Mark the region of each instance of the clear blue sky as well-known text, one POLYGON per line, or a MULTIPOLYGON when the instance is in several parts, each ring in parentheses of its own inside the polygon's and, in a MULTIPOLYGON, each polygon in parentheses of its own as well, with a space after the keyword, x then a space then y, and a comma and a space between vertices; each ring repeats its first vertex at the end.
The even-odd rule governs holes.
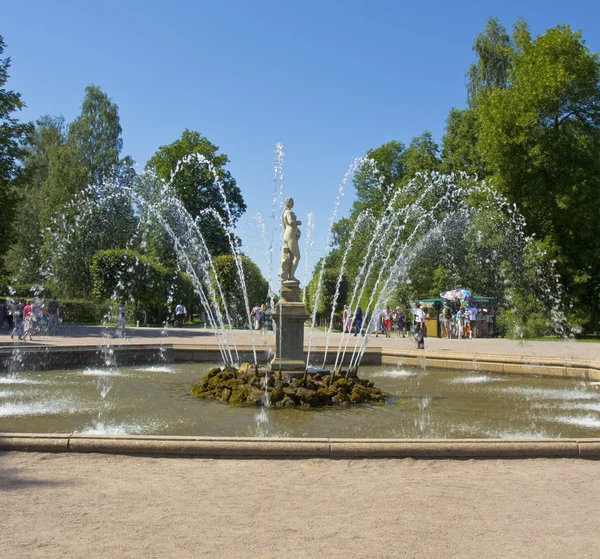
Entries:
MULTIPOLYGON (((432 1, 428 2, 313 0, 291 1, 189 1, 153 2, 104 0, 93 2, 59 1, 1 2, 0 32, 8 45, 5 54, 13 58, 8 87, 20 92, 28 107, 20 113, 24 120, 34 120, 43 114, 62 115, 69 121, 78 114, 86 84, 98 84, 119 106, 125 153, 132 155, 141 168, 159 146, 176 140, 185 128, 197 130, 222 149, 232 160, 229 167, 241 188, 249 210, 238 231, 245 243, 245 250, 265 269, 261 238, 251 235, 250 219, 257 212, 262 212, 270 228, 274 142, 283 142, 285 154, 284 192, 294 197, 299 220, 312 210, 316 217, 315 249, 324 250, 328 223, 339 183, 352 159, 394 138, 408 144, 411 138, 428 129, 440 142, 449 108, 465 106, 465 73, 473 60, 472 41, 490 15, 498 15, 507 28, 520 16, 527 20, 534 35, 562 22, 582 31, 591 51, 600 51, 600 1, 432 1)), ((353 198, 350 188, 340 209, 345 214, 353 198)), ((324 252, 314 252, 312 263, 324 252)))

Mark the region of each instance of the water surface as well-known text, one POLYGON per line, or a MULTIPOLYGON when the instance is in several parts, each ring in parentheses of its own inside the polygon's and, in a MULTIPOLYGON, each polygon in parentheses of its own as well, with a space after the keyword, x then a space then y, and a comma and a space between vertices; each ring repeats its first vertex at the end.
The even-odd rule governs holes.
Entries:
POLYGON ((314 411, 230 406, 219 402, 199 400, 189 395, 189 389, 212 365, 203 363, 174 365, 165 363, 145 366, 56 371, 28 372, 14 376, 0 373, 0 430, 9 432, 143 434, 225 436, 334 437, 418 438, 600 437, 600 384, 569 380, 493 374, 478 370, 460 371, 398 367, 362 367, 360 375, 371 379, 391 396, 386 404, 325 409, 314 411))

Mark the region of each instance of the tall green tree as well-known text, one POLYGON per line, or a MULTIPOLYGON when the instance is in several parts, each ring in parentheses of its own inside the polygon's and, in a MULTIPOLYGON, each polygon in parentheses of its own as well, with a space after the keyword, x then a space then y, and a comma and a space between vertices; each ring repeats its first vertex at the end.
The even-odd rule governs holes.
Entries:
POLYGON ((213 255, 227 254, 231 252, 228 237, 218 219, 205 210, 214 210, 227 225, 233 227, 246 208, 241 192, 230 172, 225 168, 229 160, 225 154, 219 152, 219 148, 197 132, 186 129, 178 140, 170 144, 161 146, 154 156, 146 163, 146 170, 155 173, 164 181, 170 182, 176 195, 193 218, 200 217, 201 229, 209 249, 213 255), (197 153, 213 165, 214 175, 208 165, 193 159, 187 163, 172 177, 178 163, 187 156, 192 156, 197 153), (220 183, 227 199, 228 209, 216 181, 220 183))
POLYGON ((480 146, 498 187, 508 198, 516 203, 526 217, 530 230, 543 238, 548 249, 556 254, 560 272, 568 290, 578 305, 586 305, 588 317, 600 318, 600 219, 600 59, 598 54, 590 52, 580 34, 561 24, 532 39, 523 29, 519 30, 519 45, 513 59, 507 88, 494 90, 479 106, 480 146))
MULTIPOLYGON (((219 255, 213 259, 213 264, 219 280, 223 294, 226 300, 230 315, 235 324, 246 328, 247 316, 243 294, 241 289, 237 267, 233 254, 219 255)), ((250 308, 265 302, 268 296, 268 284, 257 265, 247 256, 241 255, 241 262, 245 282, 248 292, 247 294, 250 308)))
MULTIPOLYGON (((21 174, 20 160, 25 156, 24 145, 31 130, 31 125, 20 123, 14 114, 25 106, 19 93, 5 88, 9 76, 10 58, 0 58, 0 208, 2 208, 2 217, 0 221, 0 267, 3 267, 3 260, 12 240, 11 234, 17 195, 15 189, 21 174)), ((0 56, 4 53, 5 44, 2 36, 0 34, 0 56)))
POLYGON ((65 142, 53 146, 48 153, 48 169, 46 178, 40 189, 43 207, 40 213, 41 227, 45 231, 44 250, 45 257, 56 264, 52 265, 54 287, 57 292, 66 296, 89 297, 93 286, 90 270, 93 256, 97 251, 129 247, 138 225, 127 187, 132 187, 136 176, 131 157, 121 158, 122 139, 117 106, 96 86, 88 86, 79 116, 69 125, 65 142))
POLYGON ((418 173, 425 173, 439 170, 441 165, 439 157, 439 146, 434 140, 431 132, 426 131, 418 136, 413 137, 410 144, 402 155, 405 171, 407 178, 412 178, 418 173))
POLYGON ((441 153, 442 167, 445 172, 463 172, 483 178, 487 175, 485 163, 478 145, 477 112, 473 109, 462 109, 452 108, 446 122, 446 129, 442 141, 442 148, 441 153))
MULTIPOLYGON (((46 216, 46 207, 43 190, 51 168, 51 163, 56 156, 56 152, 65 142, 66 134, 64 118, 45 116, 38 120, 23 157, 22 184, 19 190, 19 198, 14 220, 14 239, 6 258, 6 266, 11 278, 22 284, 33 284, 40 280, 40 269, 42 265, 40 248, 43 240, 42 227, 48 225, 48 220, 43 221, 46 216)), ((53 163, 52 168, 61 168, 53 163)))
POLYGON ((473 44, 473 50, 476 54, 476 62, 470 66, 468 73, 467 100, 470 107, 476 106, 478 98, 483 91, 493 90, 498 88, 502 89, 506 87, 513 53, 511 39, 506 29, 497 17, 489 17, 482 33, 477 35, 473 44))
POLYGON ((101 184, 105 179, 113 178, 119 168, 120 154, 123 145, 121 135, 122 131, 118 114, 118 108, 98 86, 90 85, 86 87, 84 100, 81 107, 81 114, 69 125, 68 143, 74 146, 88 170, 90 184, 101 184))

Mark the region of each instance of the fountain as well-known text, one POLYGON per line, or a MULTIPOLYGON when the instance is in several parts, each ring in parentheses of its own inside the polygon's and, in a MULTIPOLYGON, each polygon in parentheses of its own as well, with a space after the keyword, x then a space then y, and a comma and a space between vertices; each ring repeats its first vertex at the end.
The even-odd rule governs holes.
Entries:
MULTIPOLYGON (((185 400, 186 425, 209 435, 219 434, 217 423, 206 429, 192 419, 199 412, 205 419, 213 413, 225 425, 227 412, 249 427, 231 426, 233 435, 249 435, 260 424, 259 434, 324 436, 329 428, 340 436, 512 436, 524 433, 533 436, 583 435, 600 427, 600 404, 595 384, 581 384, 579 379, 600 380, 600 367, 567 356, 563 361, 519 356, 452 356, 448 352, 431 350, 419 355, 410 346, 375 349, 369 346, 374 317, 399 284, 406 280, 408 268, 429 245, 442 246, 455 233, 448 215, 467 223, 475 211, 466 201, 478 197, 482 208, 492 207, 506 217, 509 229, 501 249, 515 255, 512 271, 498 267, 499 280, 509 282, 514 275, 523 274, 522 254, 534 250, 518 212, 484 183, 464 177, 433 175, 418 177, 399 191, 379 183, 386 203, 382 216, 374 220, 367 209, 355 220, 340 259, 341 264, 332 301, 327 308, 327 334, 320 343, 315 317, 323 286, 326 257, 317 269, 315 294, 309 302, 296 276, 301 258, 299 243, 301 221, 294 215, 292 198, 283 199, 282 164, 283 150, 277 146, 273 214, 280 200, 281 217, 273 220, 284 230, 279 265, 280 297, 274 308, 275 336, 266 338, 264 354, 257 350, 241 259, 241 251, 229 217, 217 219, 230 242, 246 316, 233 317, 201 230, 204 215, 216 217, 211 209, 197 217, 190 216, 166 183, 147 197, 142 189, 124 189, 110 183, 91 189, 71 204, 79 210, 77 224, 82 225, 96 200, 117 200, 124 195, 135 205, 143 231, 157 225, 168 235, 179 258, 179 265, 189 276, 209 322, 215 346, 173 347, 167 343, 164 327, 158 351, 162 363, 194 361, 209 361, 207 368, 175 364, 167 370, 129 369, 126 364, 157 359, 157 351, 127 350, 119 340, 105 339, 80 365, 109 365, 115 376, 99 383, 92 396, 101 398, 100 411, 89 415, 87 427, 113 429, 107 419, 122 417, 114 400, 122 397, 119 385, 135 391, 132 378, 147 384, 147 375, 158 375, 162 383, 181 374, 196 396, 228 402, 234 406, 185 400), (349 298, 351 315, 361 302, 366 320, 364 337, 333 333, 334 317, 347 258, 362 227, 368 232, 365 247, 349 298), (496 424, 484 421, 480 429, 473 418, 464 419, 464 424, 452 423, 451 414, 463 417, 455 402, 468 395, 472 398, 478 385, 493 393, 487 400, 500 399, 510 406, 531 398, 516 425, 502 420, 500 410, 494 411, 496 424), (524 386, 505 376, 516 373, 565 377, 560 379, 527 382, 524 386), (308 415, 288 415, 306 408, 321 408, 322 425, 311 424, 308 415), (250 330, 244 343, 234 325, 243 321, 250 330), (267 407, 258 418, 244 410, 246 405, 267 407), (349 416, 340 415, 349 404, 361 404, 349 416), (305 350, 305 321, 311 323, 305 350), (268 411, 277 408, 288 408, 284 413, 268 411), (293 417, 289 426, 282 417, 293 417)), ((13 384, 41 391, 45 381, 37 374, 29 378, 31 368, 59 368, 58 353, 50 350, 44 356, 18 345, 0 356, 12 376, 5 382, 14 396, 13 384)), ((553 317, 559 331, 561 324, 560 294, 551 269, 538 277, 540 295, 551 300, 553 317)), ((170 414, 163 427, 160 419, 144 416, 150 432, 183 434, 170 414)), ((329 228, 328 244, 345 186, 363 160, 353 162, 339 187, 329 228)), ((55 225, 57 266, 70 234, 59 217, 55 225)), ((273 255, 273 234, 270 242, 266 225, 259 221, 269 263, 273 255)), ((174 174, 186 164, 204 164, 212 172, 209 162, 197 155, 181 163, 174 174)), ((119 288, 127 283, 129 271, 125 262, 119 288)), ((0 413, 14 413, 18 406, 4 408, 0 399, 0 413)), ((500 263, 502 254, 490 257, 490 268, 500 263)), ((7 428, 16 430, 25 423, 18 418, 7 428)), ((63 408, 46 405, 38 407, 42 413, 63 408)), ((86 376, 81 372, 63 372, 61 377, 86 376)), ((65 365, 75 366, 64 351, 61 357, 65 365)), ((90 408, 88 401, 65 409, 90 408)), ((311 236, 315 221, 308 219, 308 231, 311 236)), ((275 291, 270 285, 269 296, 274 299, 275 291)), ((56 388, 64 399, 65 388, 56 388)), ((73 348, 71 355, 84 354, 73 348)), ((122 295, 115 290, 115 302, 122 295)), ((81 426, 64 429, 82 430, 81 426)), ((172 287, 168 299, 172 304, 172 287)))

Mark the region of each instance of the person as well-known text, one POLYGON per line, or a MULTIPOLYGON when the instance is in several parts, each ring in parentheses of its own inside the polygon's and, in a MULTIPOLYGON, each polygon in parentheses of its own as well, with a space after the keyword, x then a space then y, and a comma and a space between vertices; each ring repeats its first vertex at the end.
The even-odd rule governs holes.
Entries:
POLYGON ((5 316, 5 305, 3 301, 1 299, 0 301, 0 329, 2 329, 4 328, 5 316))
POLYGON ((463 313, 464 336, 466 338, 471 338, 470 317, 469 313, 468 312, 466 308, 463 313))
POLYGON ((205 329, 207 326, 207 315, 205 310, 202 310, 199 316, 200 323, 205 329))
POLYGON ((25 341, 28 335, 32 342, 32 333, 34 328, 34 324, 33 303, 29 299, 23 309, 23 334, 22 336, 25 341))
POLYGON ((263 325, 264 329, 269 330, 273 330, 272 310, 271 308, 270 301, 265 302, 264 318, 263 325))
POLYGON ((442 338, 451 338, 451 328, 452 314, 447 302, 444 302, 442 309, 443 319, 443 323, 441 323, 441 332, 442 338))
POLYGON ((457 337, 461 340, 464 336, 464 307, 461 306, 457 312, 455 317, 457 328, 457 337))
POLYGON ((294 275, 301 257, 299 247, 298 241, 300 237, 300 231, 298 227, 302 222, 297 220, 295 214, 292 210, 295 201, 291 198, 286 198, 284 202, 284 210, 281 217, 284 231, 283 239, 284 245, 283 249, 287 248, 287 251, 282 250, 282 258, 280 274, 281 281, 298 281, 294 275))
POLYGON ((254 306, 256 307, 253 307, 250 314, 252 319, 254 320, 254 330, 259 330, 260 328, 260 307, 258 306, 254 306))
POLYGON ((42 309, 41 323, 40 327, 42 332, 47 335, 49 332, 49 318, 48 303, 44 303, 42 309))
POLYGON ((468 315, 469 313, 471 332, 471 337, 477 337, 477 316, 479 312, 487 313, 487 309, 485 308, 480 309, 475 306, 471 303, 467 309, 468 315))
POLYGON ((118 313, 118 317, 116 329, 118 337, 124 337, 126 324, 125 311, 123 304, 119 304, 118 313))
POLYGON ((175 325, 181 328, 183 325, 184 320, 187 313, 185 306, 181 303, 180 303, 176 305, 175 314, 175 325))
POLYGON ((399 336, 406 337, 406 316, 403 310, 399 307, 397 307, 394 317, 399 336))
MULTIPOLYGON (((356 335, 361 332, 362 328, 363 318, 363 312, 360 306, 359 306, 356 311, 354 319, 354 336, 358 336, 356 335)), ((364 332, 362 332, 363 337, 364 336, 364 332)))
POLYGON ((420 304, 416 302, 415 307, 415 331, 414 338, 417 344, 417 349, 424 349, 424 340, 426 333, 425 320, 425 316, 424 311, 420 308, 420 304))
POLYGON ((367 327, 370 334, 375 333, 377 338, 379 333, 381 316, 381 311, 377 310, 374 310, 370 321, 367 327))
POLYGON ((383 326, 384 334, 385 332, 385 337, 390 337, 390 335, 392 324, 392 314, 388 305, 386 307, 382 315, 383 326))
POLYGON ((449 320, 447 304, 445 302, 440 310, 439 317, 440 328, 441 338, 449 338, 449 320))
POLYGON ((48 333, 51 335, 56 335, 58 327, 59 322, 60 310, 60 306, 55 296, 52 300, 48 304, 48 333))
POLYGON ((18 303, 14 306, 12 316, 13 314, 13 323, 14 327, 11 333, 11 339, 13 339, 15 334, 18 336, 18 340, 22 340, 23 332, 23 310, 25 306, 25 302, 24 299, 20 299, 18 303))
POLYGON ((343 308, 342 319, 342 333, 350 332, 350 326, 351 322, 350 315, 348 308, 348 305, 345 304, 343 308))

